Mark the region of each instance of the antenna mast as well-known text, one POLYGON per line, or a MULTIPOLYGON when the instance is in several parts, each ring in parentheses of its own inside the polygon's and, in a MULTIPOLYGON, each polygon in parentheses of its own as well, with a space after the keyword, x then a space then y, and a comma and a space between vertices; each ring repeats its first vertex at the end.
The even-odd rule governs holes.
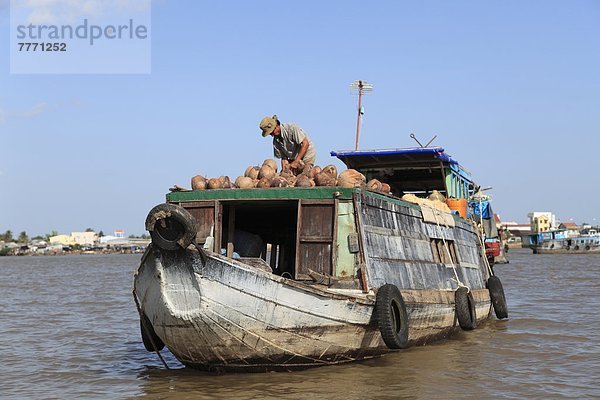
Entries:
POLYGON ((358 80, 351 84, 352 90, 358 90, 358 96, 357 119, 356 137, 355 146, 355 151, 358 150, 359 137, 360 131, 361 118, 364 113, 364 110, 362 106, 362 97, 363 93, 373 91, 373 85, 366 82, 362 80, 358 80))

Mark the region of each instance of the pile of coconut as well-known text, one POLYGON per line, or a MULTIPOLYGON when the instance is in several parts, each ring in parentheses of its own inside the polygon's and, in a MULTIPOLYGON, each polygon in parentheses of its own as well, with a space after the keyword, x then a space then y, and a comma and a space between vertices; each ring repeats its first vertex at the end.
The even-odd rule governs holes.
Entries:
POLYGON ((324 187, 361 188, 390 195, 390 186, 375 179, 366 182, 365 176, 354 169, 348 169, 338 174, 337 169, 333 164, 322 168, 318 166, 306 165, 294 170, 290 168, 285 168, 279 171, 275 160, 266 159, 261 166, 249 166, 243 176, 237 177, 233 183, 227 175, 208 179, 200 175, 194 176, 191 180, 192 190, 220 189, 239 188, 243 189, 256 188, 299 187, 307 188, 319 186, 324 187))

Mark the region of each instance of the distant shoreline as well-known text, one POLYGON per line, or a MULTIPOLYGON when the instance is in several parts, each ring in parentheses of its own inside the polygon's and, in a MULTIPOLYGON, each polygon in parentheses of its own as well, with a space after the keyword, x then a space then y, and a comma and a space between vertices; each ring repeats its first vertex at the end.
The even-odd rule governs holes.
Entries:
POLYGON ((56 256, 84 255, 101 255, 124 254, 143 254, 145 250, 135 251, 122 250, 120 251, 66 251, 58 252, 36 253, 10 254, 0 254, 0 257, 33 257, 56 256))

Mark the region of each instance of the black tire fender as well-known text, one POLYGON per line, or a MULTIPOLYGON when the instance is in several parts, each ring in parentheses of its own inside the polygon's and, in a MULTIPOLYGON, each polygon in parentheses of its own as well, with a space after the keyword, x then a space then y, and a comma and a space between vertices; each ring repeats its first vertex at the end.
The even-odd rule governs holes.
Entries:
POLYGON ((500 280, 497 276, 491 276, 487 282, 487 286, 496 317, 499 319, 504 319, 508 317, 507 304, 502 284, 500 280))
POLYGON ((476 327, 477 323, 475 308, 475 303, 471 292, 465 287, 459 287, 455 292, 455 308, 456 314, 460 327, 464 330, 472 330, 476 327))
POLYGON ((146 219, 145 224, 146 230, 148 230, 152 239, 152 243, 164 250, 176 250, 187 248, 195 239, 197 231, 196 222, 193 216, 186 210, 182 207, 172 204, 164 203, 156 206, 150 211, 146 219))
POLYGON ((409 321, 405 303, 399 290, 395 285, 389 284, 385 284, 378 289, 376 296, 376 301, 374 314, 384 342, 389 349, 400 349, 408 347, 409 321))
POLYGON ((146 315, 142 313, 140 316, 140 327, 143 344, 146 350, 150 352, 159 351, 165 347, 164 343, 158 336, 155 332, 150 321, 146 315))

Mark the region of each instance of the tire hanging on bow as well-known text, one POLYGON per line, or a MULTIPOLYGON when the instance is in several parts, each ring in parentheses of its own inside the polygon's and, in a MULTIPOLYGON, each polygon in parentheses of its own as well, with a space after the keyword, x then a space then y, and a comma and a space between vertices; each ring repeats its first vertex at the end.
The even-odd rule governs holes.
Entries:
POLYGON ((409 322, 405 304, 401 294, 397 287, 391 284, 385 284, 378 289, 376 299, 374 314, 384 342, 389 349, 401 349, 407 347, 408 341, 409 322))

